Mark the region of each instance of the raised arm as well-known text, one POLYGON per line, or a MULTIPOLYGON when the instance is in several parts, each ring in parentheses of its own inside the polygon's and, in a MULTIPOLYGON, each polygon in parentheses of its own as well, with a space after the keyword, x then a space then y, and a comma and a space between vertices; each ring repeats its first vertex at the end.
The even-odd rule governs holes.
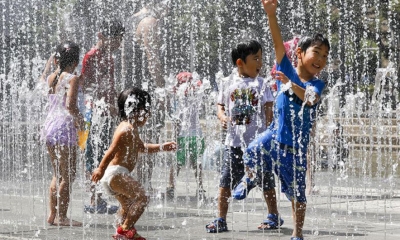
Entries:
POLYGON ((52 73, 52 68, 56 66, 57 66, 57 64, 54 57, 54 54, 52 54, 47 61, 44 69, 42 74, 40 78, 40 81, 42 81, 46 82, 47 77, 52 73))
POLYGON ((276 58, 277 63, 280 64, 282 59, 286 53, 285 52, 285 48, 284 46, 280 28, 278 24, 278 20, 276 14, 278 2, 277 0, 261 0, 262 4, 267 15, 268 20, 272 38, 275 50, 276 58))

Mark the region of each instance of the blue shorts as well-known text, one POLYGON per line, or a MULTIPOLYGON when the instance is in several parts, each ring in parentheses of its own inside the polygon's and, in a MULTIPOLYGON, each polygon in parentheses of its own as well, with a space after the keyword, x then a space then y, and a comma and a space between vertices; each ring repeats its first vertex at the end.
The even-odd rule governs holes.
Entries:
MULTIPOLYGON (((234 189, 242 179, 245 173, 244 171, 243 156, 243 150, 239 147, 226 147, 225 149, 222 168, 221 171, 220 187, 234 189)), ((258 177, 257 185, 265 191, 269 190, 275 187, 275 180, 272 171, 262 172, 264 171, 257 171, 257 179, 258 177)))
POLYGON ((267 130, 250 143, 243 157, 244 163, 247 166, 251 168, 261 169, 264 171, 272 171, 272 168, 281 181, 281 190, 289 200, 294 200, 298 202, 306 202, 306 194, 305 196, 306 180, 305 182, 307 166, 306 149, 299 150, 290 146, 282 144, 276 141, 273 134, 270 130, 267 130))

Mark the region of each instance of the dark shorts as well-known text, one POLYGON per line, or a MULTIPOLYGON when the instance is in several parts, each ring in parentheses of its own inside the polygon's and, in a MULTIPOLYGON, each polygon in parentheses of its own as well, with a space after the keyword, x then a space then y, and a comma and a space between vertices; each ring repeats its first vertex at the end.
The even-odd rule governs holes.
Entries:
MULTIPOLYGON (((245 167, 243 163, 243 150, 239 147, 226 147, 225 149, 221 171, 220 187, 234 189, 243 177, 245 173, 244 169, 245 167)), ((263 171, 258 171, 257 174, 258 181, 257 184, 260 187, 265 191, 275 187, 275 181, 273 173, 271 171, 267 172, 263 171)))

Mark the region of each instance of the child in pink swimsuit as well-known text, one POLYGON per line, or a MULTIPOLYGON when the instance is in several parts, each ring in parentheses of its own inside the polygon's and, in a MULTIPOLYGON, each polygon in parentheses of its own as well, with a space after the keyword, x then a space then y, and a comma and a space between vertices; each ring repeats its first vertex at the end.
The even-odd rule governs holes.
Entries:
POLYGON ((77 130, 83 126, 83 117, 79 111, 77 102, 80 83, 78 77, 72 74, 74 71, 79 61, 79 46, 72 42, 67 41, 57 47, 55 58, 55 62, 60 66, 57 70, 49 76, 47 80, 49 89, 49 111, 45 121, 42 136, 46 143, 53 168, 53 175, 49 190, 50 194, 49 204, 50 206, 50 213, 47 222, 52 225, 67 226, 82 226, 80 222, 74 221, 67 218, 67 213, 70 200, 71 188, 76 172, 77 146, 77 130))

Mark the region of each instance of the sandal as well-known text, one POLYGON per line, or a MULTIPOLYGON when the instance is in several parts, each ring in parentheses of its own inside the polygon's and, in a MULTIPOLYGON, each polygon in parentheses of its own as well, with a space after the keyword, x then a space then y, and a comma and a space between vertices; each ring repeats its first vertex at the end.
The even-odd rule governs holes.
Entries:
POLYGON ((304 238, 296 237, 291 237, 291 240, 304 240, 304 238))
POLYGON ((222 218, 216 218, 215 220, 206 225, 207 234, 208 233, 216 233, 221 232, 228 231, 227 225, 226 221, 222 218))
POLYGON ((131 239, 136 240, 147 240, 141 236, 137 233, 137 231, 133 226, 131 229, 127 230, 123 230, 121 226, 119 226, 116 231, 116 234, 112 236, 114 239, 119 240, 127 240, 131 239))
POLYGON ((244 176, 240 182, 234 189, 232 195, 233 198, 237 200, 241 200, 245 199, 250 191, 251 190, 257 185, 255 181, 253 181, 249 178, 246 176, 244 176))
MULTIPOLYGON (((268 214, 267 219, 264 220, 258 228, 260 230, 268 230, 277 229, 281 226, 283 225, 284 221, 282 218, 278 219, 278 215, 276 214, 268 214)), ((291 240, 293 240, 292 238, 291 240)), ((296 240, 295 238, 294 240, 296 240)))

